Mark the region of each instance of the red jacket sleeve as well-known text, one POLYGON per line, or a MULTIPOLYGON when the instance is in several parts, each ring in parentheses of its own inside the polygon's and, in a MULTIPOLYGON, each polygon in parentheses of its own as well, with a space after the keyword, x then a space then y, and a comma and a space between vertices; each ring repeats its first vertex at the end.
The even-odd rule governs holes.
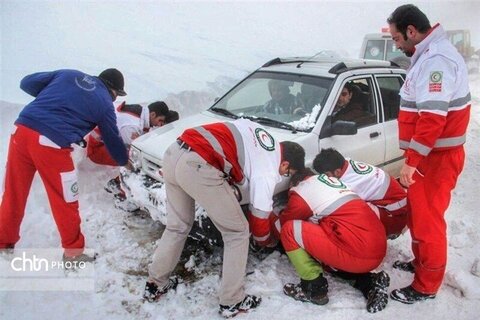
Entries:
POLYGON ((301 196, 294 192, 290 192, 288 202, 286 207, 280 214, 280 221, 281 225, 290 220, 308 220, 312 216, 313 212, 309 206, 301 196))

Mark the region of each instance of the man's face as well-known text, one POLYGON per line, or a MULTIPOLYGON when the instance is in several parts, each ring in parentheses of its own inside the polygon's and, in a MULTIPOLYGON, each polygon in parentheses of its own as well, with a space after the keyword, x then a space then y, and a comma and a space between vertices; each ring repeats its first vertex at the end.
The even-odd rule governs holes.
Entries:
POLYGON ((157 116, 155 112, 150 112, 150 126, 153 127, 160 127, 164 125, 165 123, 166 117, 162 115, 158 116, 157 116))
POLYGON ((402 51, 407 57, 411 57, 413 54, 415 50, 415 44, 416 44, 413 39, 412 34, 411 26, 408 27, 406 32, 407 34, 407 39, 405 39, 404 35, 400 32, 398 30, 395 25, 396 24, 390 24, 389 29, 390 27, 390 33, 397 49, 402 51))
POLYGON ((347 90, 349 89, 343 88, 341 93, 339 97, 336 105, 335 110, 337 110, 344 107, 345 106, 350 102, 352 95, 352 93, 347 90))
POLYGON ((283 87, 279 85, 273 85, 270 90, 271 96, 273 100, 277 101, 281 101, 286 95, 287 90, 283 87))

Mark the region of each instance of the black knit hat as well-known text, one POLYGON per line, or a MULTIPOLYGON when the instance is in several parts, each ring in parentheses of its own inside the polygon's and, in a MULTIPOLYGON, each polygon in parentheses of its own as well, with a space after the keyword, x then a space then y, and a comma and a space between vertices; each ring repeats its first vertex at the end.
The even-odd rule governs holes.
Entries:
POLYGON ((99 78, 103 81, 106 86, 111 89, 116 91, 119 96, 124 96, 127 94, 124 90, 124 78, 121 72, 118 70, 114 68, 110 68, 101 72, 98 77, 99 78))

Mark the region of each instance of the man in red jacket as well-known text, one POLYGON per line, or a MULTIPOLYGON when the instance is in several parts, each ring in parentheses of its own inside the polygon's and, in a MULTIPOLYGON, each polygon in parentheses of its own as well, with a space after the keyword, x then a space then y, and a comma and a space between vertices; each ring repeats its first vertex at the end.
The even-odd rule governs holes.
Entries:
POLYGON ((266 130, 256 123, 246 119, 240 119, 230 122, 209 124, 185 130, 178 140, 171 145, 165 153, 163 170, 167 197, 167 226, 159 242, 149 269, 149 278, 146 284, 144 298, 153 303, 169 290, 175 288, 177 282, 169 276, 178 262, 186 240, 195 218, 194 207, 195 201, 206 210, 207 214, 221 233, 224 244, 224 253, 221 284, 219 289, 220 303, 220 314, 228 318, 257 307, 261 301, 259 297, 244 294, 244 285, 249 244, 249 224, 232 189, 231 184, 242 185, 244 190, 248 190, 252 214, 255 218, 253 223, 266 226, 267 234, 257 234, 256 241, 263 241, 269 238, 269 215, 272 209, 275 186, 282 181, 282 175, 293 174, 297 168, 297 150, 304 152, 301 146, 293 142, 279 142, 266 130))
POLYGON ((353 286, 362 292, 367 301, 367 311, 373 313, 384 309, 388 302, 387 290, 390 278, 386 272, 373 273, 369 271, 379 266, 386 254, 386 237, 382 224, 368 204, 352 191, 340 180, 323 174, 316 175, 309 169, 298 170, 292 178, 287 207, 279 213, 278 220, 281 226, 281 242, 290 260, 300 277, 300 284, 287 283, 284 287, 284 293, 297 300, 322 305, 328 303, 328 284, 323 275, 322 263, 335 270, 333 274, 347 280, 351 280, 353 286))
POLYGON ((407 195, 411 210, 407 223, 411 233, 414 260, 406 263, 396 262, 393 267, 414 271, 415 275, 412 285, 391 292, 392 299, 409 304, 428 299, 433 299, 442 283, 446 267, 447 253, 446 224, 444 215, 449 205, 452 191, 463 168, 465 155, 463 145, 465 141, 471 106, 467 69, 463 58, 448 40, 445 32, 439 24, 432 27, 426 15, 413 5, 404 5, 397 8, 388 19, 390 32, 397 48, 411 58, 411 64, 405 82, 400 91, 401 99, 400 111, 398 117, 400 146, 405 152, 405 163, 400 172, 400 182, 408 188, 407 195))
POLYGON ((312 167, 319 173, 323 173, 330 177, 334 177, 339 179, 351 190, 372 206, 372 208, 383 224, 386 232, 387 237, 391 239, 399 236, 405 228, 407 216, 409 209, 407 203, 407 196, 406 192, 399 182, 389 175, 383 170, 372 165, 360 162, 350 159, 345 159, 341 153, 332 148, 323 149, 315 158, 312 167))

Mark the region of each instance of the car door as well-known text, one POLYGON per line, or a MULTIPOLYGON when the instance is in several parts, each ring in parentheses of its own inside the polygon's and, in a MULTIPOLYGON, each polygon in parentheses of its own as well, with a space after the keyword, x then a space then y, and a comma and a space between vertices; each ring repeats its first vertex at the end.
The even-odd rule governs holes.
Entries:
POLYGON ((385 150, 385 158, 384 169, 392 175, 397 177, 400 169, 403 163, 403 153, 399 147, 398 138, 398 123, 397 121, 400 103, 399 91, 404 81, 402 74, 386 74, 384 75, 376 75, 375 78, 376 85, 378 89, 378 102, 381 111, 386 143, 385 150))
MULTIPOLYGON (((319 149, 332 147, 336 149, 345 156, 360 161, 375 165, 382 165, 385 160, 385 134, 375 88, 374 79, 372 75, 359 76, 346 78, 340 85, 334 101, 338 101, 343 89, 346 84, 351 84, 356 86, 361 91, 356 93, 366 113, 362 118, 364 120, 357 123, 357 133, 352 135, 334 135, 319 139, 319 149)), ((335 102, 329 111, 329 118, 334 118, 335 102)), ((324 123, 328 126, 331 123, 324 123)))

